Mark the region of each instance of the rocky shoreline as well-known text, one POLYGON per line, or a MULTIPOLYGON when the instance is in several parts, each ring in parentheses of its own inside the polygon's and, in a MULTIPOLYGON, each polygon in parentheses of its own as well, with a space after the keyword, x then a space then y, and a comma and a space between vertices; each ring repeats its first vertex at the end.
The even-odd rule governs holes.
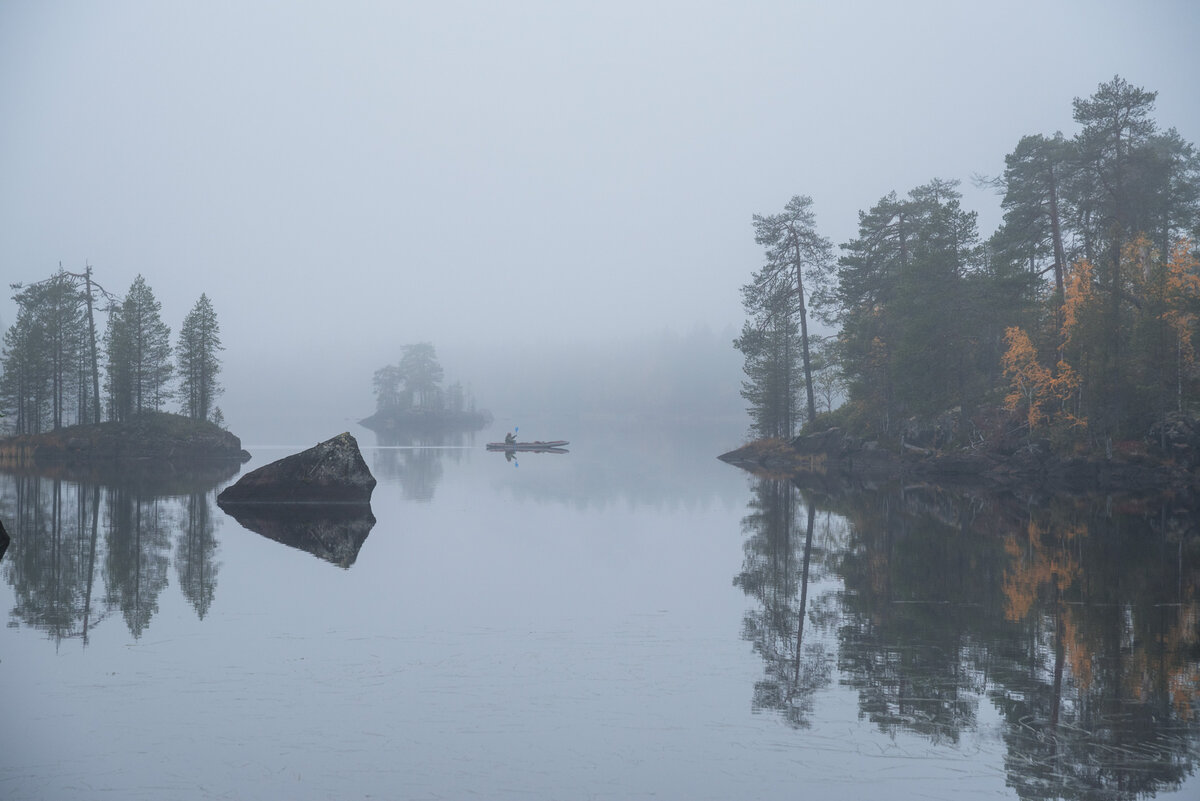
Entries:
POLYGON ((174 463, 201 460, 225 460, 240 463, 250 458, 237 436, 212 423, 166 413, 141 413, 128 421, 70 426, 44 433, 0 438, 0 470, 26 470, 69 465, 75 466, 122 463, 132 460, 174 463))
POLYGON ((909 444, 892 449, 862 440, 836 428, 787 440, 758 440, 717 458, 759 475, 788 479, 802 485, 838 492, 896 482, 966 485, 997 491, 1019 491, 1023 494, 1143 493, 1166 492, 1200 497, 1200 479, 1189 447, 1148 448, 1107 458, 1057 456, 1035 442, 1007 453, 982 448, 943 451, 909 444))

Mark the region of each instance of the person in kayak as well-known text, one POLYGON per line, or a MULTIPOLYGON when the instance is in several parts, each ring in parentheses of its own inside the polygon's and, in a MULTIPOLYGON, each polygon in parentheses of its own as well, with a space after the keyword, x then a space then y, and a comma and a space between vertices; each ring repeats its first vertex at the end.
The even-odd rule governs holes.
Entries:
POLYGON ((505 437, 505 445, 514 445, 516 442, 516 437, 512 432, 508 432, 505 437))

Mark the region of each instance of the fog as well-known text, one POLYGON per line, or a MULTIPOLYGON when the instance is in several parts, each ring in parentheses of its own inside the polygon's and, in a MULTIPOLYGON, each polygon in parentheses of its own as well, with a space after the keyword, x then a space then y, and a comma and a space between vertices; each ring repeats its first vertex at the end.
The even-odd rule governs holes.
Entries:
MULTIPOLYGON (((1191 142, 1200 139, 1200 110, 1195 85, 1200 8, 1183 0, 1130 6, 1126 3, 769 3, 159 3, 51 4, 13 1, 0 6, 0 271, 5 285, 91 264, 104 287, 121 295, 140 272, 154 289, 173 332, 202 291, 214 301, 226 346, 223 407, 231 430, 257 425, 280 408, 342 421, 371 413, 370 375, 412 341, 434 342, 449 377, 471 384, 479 403, 503 415, 534 414, 553 391, 602 407, 595 385, 614 387, 656 373, 651 355, 705 342, 716 349, 705 368, 728 377, 726 398, 705 409, 718 414, 741 379, 728 342, 742 321, 739 288, 760 264, 750 215, 777 212, 794 193, 813 196, 820 229, 837 244, 854 236, 858 210, 935 177, 958 178, 986 237, 1000 220, 999 198, 970 184, 972 174, 996 175, 1022 134, 1072 131, 1071 102, 1117 74, 1159 94, 1156 118, 1191 142)), ((654 410, 669 409, 678 393, 663 387, 654 410)), ((0 324, 10 325, 16 310, 5 293, 0 324)))

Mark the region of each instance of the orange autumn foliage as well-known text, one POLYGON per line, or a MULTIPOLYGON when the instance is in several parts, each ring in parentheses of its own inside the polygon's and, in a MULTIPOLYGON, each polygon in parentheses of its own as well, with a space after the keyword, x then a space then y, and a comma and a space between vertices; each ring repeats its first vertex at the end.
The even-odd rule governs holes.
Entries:
POLYGON ((1060 359, 1054 372, 1040 364, 1036 350, 1025 331, 1018 327, 1008 327, 1005 334, 1007 347, 1002 359, 1005 375, 1010 380, 1011 390, 1005 399, 1006 409, 1014 412, 1024 406, 1027 423, 1031 432, 1045 422, 1064 421, 1074 426, 1086 425, 1086 420, 1071 413, 1069 403, 1079 390, 1081 378, 1067 361, 1060 359))

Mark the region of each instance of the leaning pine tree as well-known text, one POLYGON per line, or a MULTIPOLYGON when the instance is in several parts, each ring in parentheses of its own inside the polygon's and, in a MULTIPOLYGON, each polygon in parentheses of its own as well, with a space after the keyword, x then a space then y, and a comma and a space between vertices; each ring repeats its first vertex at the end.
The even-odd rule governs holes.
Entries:
POLYGON ((214 401, 223 390, 217 381, 220 365, 217 353, 223 349, 219 335, 219 326, 216 314, 206 294, 202 294, 193 308, 184 319, 180 332, 176 351, 180 378, 180 392, 183 412, 193 419, 209 419, 214 410, 214 401))
POLYGON ((750 412, 758 436, 791 436, 796 426, 795 389, 799 384, 804 390, 803 422, 811 421, 816 415, 808 325, 808 308, 814 297, 824 294, 833 262, 831 242, 816 232, 812 198, 795 195, 778 215, 753 215, 755 241, 764 248, 765 262, 743 289, 743 304, 751 319, 734 345, 746 355, 745 371, 749 380, 743 387, 743 396, 751 402, 750 412), (797 376, 795 369, 797 351, 802 375, 797 376))

